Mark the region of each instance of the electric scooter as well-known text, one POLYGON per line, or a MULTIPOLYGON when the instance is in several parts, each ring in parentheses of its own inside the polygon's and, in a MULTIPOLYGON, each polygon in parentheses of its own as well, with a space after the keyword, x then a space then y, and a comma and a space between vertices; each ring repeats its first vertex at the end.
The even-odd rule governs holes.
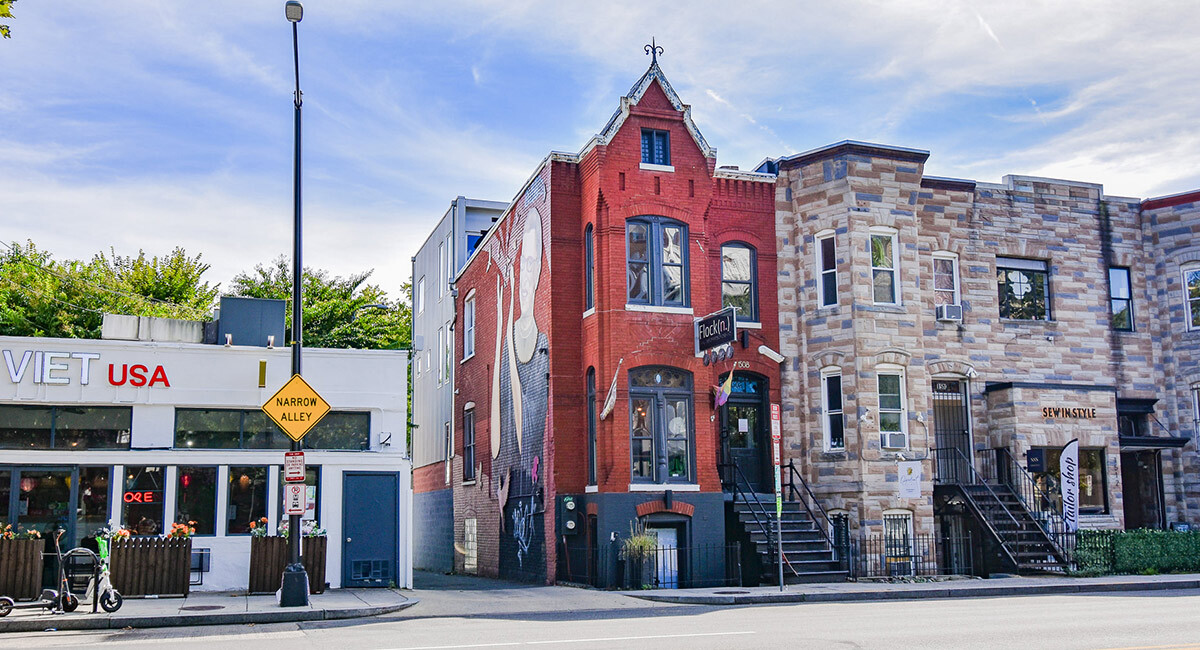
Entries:
POLYGON ((39 598, 31 602, 18 604, 10 597, 0 595, 0 617, 5 616, 14 609, 44 609, 56 614, 75 611, 79 605, 79 599, 69 591, 59 540, 65 531, 60 529, 54 536, 56 556, 58 564, 58 589, 43 589, 39 598))
POLYGON ((123 603, 123 597, 111 584, 108 559, 109 555, 109 549, 108 540, 102 537, 96 540, 98 545, 99 553, 95 553, 89 549, 81 547, 67 552, 66 557, 77 555, 89 556, 100 569, 89 581, 80 601, 89 605, 93 596, 97 597, 99 606, 106 612, 113 613, 120 609, 123 603), (99 578, 98 583, 95 576, 99 578))

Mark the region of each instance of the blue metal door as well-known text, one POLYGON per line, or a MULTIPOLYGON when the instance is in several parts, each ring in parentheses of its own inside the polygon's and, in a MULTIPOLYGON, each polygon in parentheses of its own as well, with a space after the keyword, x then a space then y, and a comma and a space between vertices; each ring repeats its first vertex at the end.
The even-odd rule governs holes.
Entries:
POLYGON ((343 480, 343 510, 342 583, 344 587, 364 587, 373 586, 386 587, 390 584, 399 584, 398 536, 399 532, 399 474, 394 472, 345 472, 343 480))

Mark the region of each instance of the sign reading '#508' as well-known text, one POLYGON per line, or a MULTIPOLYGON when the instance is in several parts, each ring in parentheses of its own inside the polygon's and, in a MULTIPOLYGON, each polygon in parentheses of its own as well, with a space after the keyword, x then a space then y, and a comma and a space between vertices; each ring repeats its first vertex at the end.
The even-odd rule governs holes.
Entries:
MULTIPOLYGON (((80 385, 90 385, 92 362, 100 359, 101 354, 88 352, 26 351, 16 354, 6 349, 1 351, 9 378, 14 383, 19 383, 29 374, 34 384, 67 385, 77 377, 80 385)), ((152 368, 142 364, 117 364, 109 363, 107 369, 107 380, 113 386, 156 387, 171 387, 164 367, 160 364, 152 368)))

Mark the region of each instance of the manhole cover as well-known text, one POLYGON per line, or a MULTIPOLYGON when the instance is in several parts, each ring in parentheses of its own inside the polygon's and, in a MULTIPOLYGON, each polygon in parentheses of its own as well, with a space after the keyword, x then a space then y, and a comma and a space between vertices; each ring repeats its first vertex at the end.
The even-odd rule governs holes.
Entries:
POLYGON ((195 605, 193 606, 185 606, 180 608, 181 610, 188 611, 207 611, 223 609, 225 606, 213 605, 195 605))
POLYGON ((731 595, 748 594, 751 592, 742 590, 725 590, 721 591, 716 591, 712 593, 719 595, 731 595))

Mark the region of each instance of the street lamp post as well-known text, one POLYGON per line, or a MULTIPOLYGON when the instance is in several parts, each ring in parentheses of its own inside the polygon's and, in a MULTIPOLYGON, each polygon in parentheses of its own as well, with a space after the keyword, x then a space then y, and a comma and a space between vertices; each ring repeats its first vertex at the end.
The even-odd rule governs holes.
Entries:
MULTIPOLYGON (((301 375, 302 331, 301 187, 301 117, 302 95, 299 82, 298 23, 302 20, 303 10, 302 4, 295 0, 289 0, 285 5, 285 17, 292 24, 296 87, 294 101, 294 220, 292 315, 292 376, 301 375)), ((289 515, 288 537, 289 563, 283 571, 280 598, 280 607, 307 606, 309 590, 308 577, 300 558, 301 515, 289 515)), ((291 451, 302 451, 300 441, 292 441, 291 451)))

